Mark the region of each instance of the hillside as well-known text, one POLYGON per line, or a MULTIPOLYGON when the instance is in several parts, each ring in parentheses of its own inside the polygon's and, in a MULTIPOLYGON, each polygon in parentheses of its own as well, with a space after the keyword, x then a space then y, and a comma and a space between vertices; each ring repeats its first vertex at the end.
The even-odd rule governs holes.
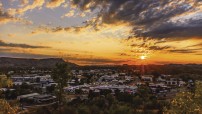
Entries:
MULTIPOLYGON (((56 63, 65 63, 65 61, 63 59, 59 58, 55 58, 39 59, 32 59, 18 58, 14 58, 0 57, 0 68, 25 68, 29 67, 44 68, 52 68, 54 67, 56 63)), ((67 62, 67 64, 70 64, 68 65, 75 67, 73 66, 77 66, 77 65, 73 63, 67 62)))

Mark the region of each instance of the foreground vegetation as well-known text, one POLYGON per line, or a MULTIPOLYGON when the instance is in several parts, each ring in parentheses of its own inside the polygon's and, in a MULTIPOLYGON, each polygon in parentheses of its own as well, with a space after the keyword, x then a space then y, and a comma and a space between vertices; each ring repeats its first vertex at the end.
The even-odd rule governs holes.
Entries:
MULTIPOLYGON (((4 99, 0 98, 0 114, 14 114, 18 112, 19 110, 18 106, 16 104, 10 105, 11 104, 4 99)), ((0 88, 4 87, 8 87, 12 86, 12 82, 9 78, 5 76, 1 76, 0 79, 0 88)), ((1 92, 0 90, 0 94, 1 96, 1 92)))
POLYGON ((191 91, 181 92, 176 95, 176 97, 170 100, 160 100, 156 99, 156 97, 149 93, 148 89, 145 87, 143 87, 139 89, 137 94, 135 95, 126 94, 122 93, 116 93, 116 95, 107 94, 107 91, 105 94, 94 96, 95 95, 89 96, 89 100, 83 100, 83 101, 79 99, 73 100, 72 102, 68 103, 64 101, 62 105, 58 105, 47 107, 43 107, 29 110, 29 113, 34 114, 95 114, 93 113, 100 114, 153 114, 164 114, 162 113, 171 114, 191 114, 189 113, 196 114, 201 114, 202 112, 202 83, 200 82, 196 82, 196 86, 194 91, 191 91))

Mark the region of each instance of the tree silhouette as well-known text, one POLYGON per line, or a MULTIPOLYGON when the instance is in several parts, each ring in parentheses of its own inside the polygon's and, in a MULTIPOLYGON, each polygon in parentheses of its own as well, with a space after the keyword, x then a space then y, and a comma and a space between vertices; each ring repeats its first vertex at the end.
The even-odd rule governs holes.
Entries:
MULTIPOLYGON (((0 114, 16 114, 18 111, 18 107, 16 106, 14 107, 9 104, 5 99, 1 99, 0 97, 0 108, 1 106, 0 110, 0 114)), ((12 86, 12 81, 6 76, 2 76, 4 75, 0 76, 0 88, 4 87, 8 87, 12 86)), ((1 95, 1 90, 0 93, 1 95)))
POLYGON ((70 79, 71 75, 71 71, 67 64, 63 63, 58 64, 60 63, 56 64, 56 66, 53 70, 52 73, 52 78, 57 84, 56 91, 59 103, 60 105, 63 99, 64 90, 63 89, 66 85, 67 87, 67 81, 70 79))

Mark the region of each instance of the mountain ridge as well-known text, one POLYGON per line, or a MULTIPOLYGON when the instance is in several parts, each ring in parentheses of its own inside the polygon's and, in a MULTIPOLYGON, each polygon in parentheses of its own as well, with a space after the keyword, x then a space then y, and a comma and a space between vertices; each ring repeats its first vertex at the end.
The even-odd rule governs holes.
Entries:
POLYGON ((5 68, 3 67, 10 68, 15 68, 19 67, 24 68, 30 67, 45 68, 52 68, 54 67, 56 63, 66 63, 70 66, 72 67, 79 66, 75 64, 70 62, 66 62, 61 58, 47 58, 43 59, 27 58, 18 58, 4 57, 0 57, 0 68, 5 68))

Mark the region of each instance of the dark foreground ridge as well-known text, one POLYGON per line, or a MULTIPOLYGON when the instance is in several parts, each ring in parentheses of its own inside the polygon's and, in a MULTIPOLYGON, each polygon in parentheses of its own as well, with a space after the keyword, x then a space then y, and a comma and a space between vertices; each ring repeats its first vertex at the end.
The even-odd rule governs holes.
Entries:
MULTIPOLYGON (((41 68, 52 68, 54 67, 56 63, 64 63, 66 62, 63 59, 59 58, 54 58, 40 59, 36 59, 20 58, 12 58, 4 57, 0 57, 0 68, 19 68, 17 67, 24 68, 32 67, 41 68)), ((65 63, 69 64, 71 66, 77 66, 76 64, 68 62, 65 63)))

